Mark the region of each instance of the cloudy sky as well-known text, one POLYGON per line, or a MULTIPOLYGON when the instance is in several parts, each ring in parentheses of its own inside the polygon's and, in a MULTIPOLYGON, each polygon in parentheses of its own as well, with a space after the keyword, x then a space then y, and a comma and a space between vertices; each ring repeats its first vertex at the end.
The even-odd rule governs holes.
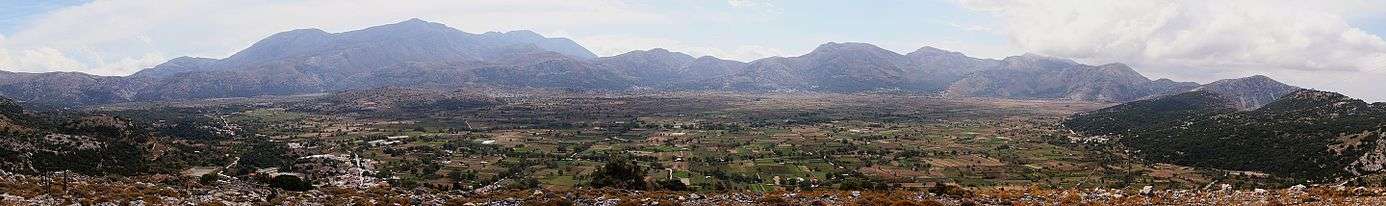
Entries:
POLYGON ((120 0, 0 0, 0 70, 33 72, 76 71, 105 75, 125 75, 179 56, 223 58, 272 33, 300 28, 318 28, 336 33, 418 17, 470 32, 532 30, 545 35, 572 38, 597 54, 607 56, 638 49, 660 48, 745 61, 772 56, 798 56, 825 42, 868 42, 903 54, 927 45, 957 51, 976 57, 999 58, 1027 52, 1074 59, 1089 64, 1125 62, 1150 77, 1201 82, 1261 74, 1301 87, 1329 90, 1376 101, 1386 101, 1386 13, 1386 0, 1295 1, 1291 0, 1142 0, 1114 1, 1066 0, 891 0, 860 1, 776 0, 680 1, 562 0, 418 0, 226 0, 210 1, 120 0))

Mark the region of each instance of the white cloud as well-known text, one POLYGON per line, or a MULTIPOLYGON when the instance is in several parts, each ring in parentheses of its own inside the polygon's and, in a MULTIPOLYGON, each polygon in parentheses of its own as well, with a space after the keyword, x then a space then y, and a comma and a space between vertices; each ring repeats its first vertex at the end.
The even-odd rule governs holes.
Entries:
POLYGON ((987 33, 993 32, 993 29, 989 27, 978 25, 974 25, 968 24, 966 25, 953 22, 948 22, 948 26, 956 28, 961 30, 973 32, 989 32, 987 33))
POLYGON ((767 21, 779 15, 784 13, 784 10, 774 4, 768 0, 728 0, 727 3, 733 8, 751 11, 756 18, 749 20, 763 21, 767 21))
MULTIPOLYGON (((1348 24, 1349 18, 1386 12, 1386 6, 1377 1, 1367 0, 1353 1, 1229 0, 1223 1, 1177 0, 1092 1, 1080 0, 1044 1, 1019 0, 962 0, 963 5, 974 10, 992 12, 1006 24, 1003 30, 1018 47, 1036 53, 1073 58, 1092 63, 1125 62, 1147 73, 1167 74, 1171 77, 1203 81, 1230 77, 1234 74, 1301 74, 1324 71, 1348 75, 1386 75, 1386 40, 1348 24)), ((1372 89, 1379 93, 1378 88, 1352 88, 1357 91, 1372 89)))
POLYGON ((1349 1, 1319 2, 1271 1, 1049 1, 1001 0, 997 1, 966 1, 966 5, 983 10, 997 12, 1008 24, 1008 31, 1015 44, 1033 52, 1070 57, 1101 60, 1122 60, 1178 67, 1236 68, 1253 67, 1306 70, 1377 70, 1386 56, 1386 42, 1379 37, 1350 26, 1340 13, 1354 3, 1349 1))
POLYGON ((1380 74, 1351 71, 1315 71, 1293 70, 1279 70, 1270 72, 1266 75, 1286 83, 1312 89, 1338 92, 1356 98, 1364 99, 1370 101, 1386 101, 1386 91, 1383 90, 1383 82, 1386 82, 1386 74, 1380 74))
POLYGON ((0 49, 0 55, 4 55, 9 56, 1 59, 7 59, 4 61, 0 61, 0 63, 8 63, 5 65, 0 65, 0 68, 10 68, 8 67, 20 68, 18 71, 26 71, 21 68, 29 66, 41 65, 46 67, 59 68, 80 68, 82 64, 65 56, 64 53, 56 49, 45 47, 37 48, 24 50, 14 53, 12 57, 8 50, 0 49))
POLYGON ((653 48, 662 48, 676 52, 683 52, 696 57, 701 56, 713 56, 719 58, 746 62, 762 58, 774 56, 786 56, 786 52, 779 49, 758 45, 744 45, 716 46, 703 44, 689 43, 677 40, 664 38, 654 38, 619 35, 600 35, 596 36, 577 37, 573 39, 600 56, 613 56, 635 50, 645 50, 653 48))
POLYGON ((729 5, 735 8, 762 9, 766 9, 777 10, 778 8, 774 4, 767 0, 727 0, 729 5))
POLYGON ((4 35, 0 35, 0 70, 5 70, 5 68, 2 68, 12 64, 7 50, 3 47, 6 42, 4 35))
POLYGON ((0 69, 24 71, 79 71, 108 75, 128 74, 177 56, 225 57, 264 37, 277 32, 310 27, 336 32, 395 22, 415 17, 438 22, 469 32, 499 31, 540 28, 555 30, 589 26, 658 24, 670 21, 662 14, 652 13, 638 6, 615 0, 541 0, 537 1, 473 0, 461 1, 445 0, 405 3, 386 0, 343 1, 329 0, 280 1, 264 0, 209 1, 120 0, 116 1, 97 1, 83 5, 58 10, 37 18, 18 31, 0 40, 0 69))

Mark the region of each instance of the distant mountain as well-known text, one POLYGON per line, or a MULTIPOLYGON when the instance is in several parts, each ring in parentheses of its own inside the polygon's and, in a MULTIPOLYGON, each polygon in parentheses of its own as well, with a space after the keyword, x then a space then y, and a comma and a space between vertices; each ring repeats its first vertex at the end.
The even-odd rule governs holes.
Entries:
POLYGON ((15 99, 28 103, 52 105, 72 105, 97 104, 130 101, 134 93, 131 89, 139 87, 139 81, 128 81, 124 78, 119 77, 101 76, 72 72, 26 73, 0 72, 0 96, 15 99))
POLYGON ((731 60, 720 59, 712 56, 705 56, 695 59, 677 70, 680 78, 673 82, 685 84, 695 83, 705 83, 704 81, 730 75, 734 75, 742 71, 747 67, 747 63, 731 60))
POLYGON ((597 66, 610 70, 624 76, 632 77, 636 84, 643 85, 651 85, 667 83, 679 80, 683 77, 682 69, 694 61, 694 57, 683 53, 673 52, 663 49, 656 48, 648 50, 637 50, 610 57, 604 57, 596 59, 593 63, 597 66))
POLYGON ((572 40, 565 38, 549 38, 528 30, 519 30, 502 33, 498 32, 488 32, 481 35, 483 42, 492 42, 499 45, 513 45, 532 44, 545 51, 550 51, 555 52, 579 59, 590 59, 597 58, 597 55, 588 50, 572 40))
POLYGON ((1265 76, 1259 75, 1250 77, 1235 79, 1220 80, 1198 87, 1192 90, 1199 91, 1209 91, 1222 94, 1229 98, 1233 99, 1237 108, 1245 110, 1255 109, 1272 102, 1283 96, 1300 89, 1299 88, 1281 83, 1265 76))
POLYGON ((751 62, 743 71, 715 80, 729 89, 740 90, 808 90, 846 92, 866 91, 876 89, 899 88, 905 83, 904 68, 907 62, 904 56, 869 44, 859 43, 830 43, 819 46, 811 52, 802 56, 785 58, 772 57, 751 62))
POLYGON ((177 57, 179 58, 172 59, 164 63, 148 69, 142 70, 131 75, 133 77, 166 77, 175 75, 180 73, 195 72, 203 72, 214 68, 213 66, 217 61, 217 59, 190 57, 177 57))
POLYGON ((334 34, 316 29, 300 29, 273 34, 224 59, 181 57, 125 77, 96 76, 78 73, 0 73, 0 95, 30 103, 70 106, 122 102, 302 94, 401 86, 440 89, 473 86, 508 88, 549 88, 583 90, 649 90, 802 91, 843 92, 894 91, 937 94, 953 97, 986 97, 1028 99, 1054 99, 1126 102, 1200 89, 1233 95, 1241 108, 1257 108, 1294 88, 1263 77, 1223 81, 1207 85, 1163 79, 1151 81, 1125 64, 1086 65, 1070 60, 1029 54, 996 60, 976 58, 928 46, 903 55, 867 43, 826 43, 803 55, 791 57, 770 57, 746 63, 707 56, 699 57, 663 49, 638 50, 608 57, 598 57, 569 39, 545 37, 530 31, 468 33, 440 24, 414 19, 401 22, 334 34))
POLYGON ((572 41, 564 38, 548 38, 529 31, 475 34, 459 31, 441 24, 412 19, 403 22, 342 33, 329 33, 315 29, 301 29, 274 34, 225 59, 181 57, 125 77, 108 77, 66 72, 44 73, 0 73, 0 95, 38 104, 69 105, 97 104, 118 102, 298 94, 336 91, 385 86, 424 86, 447 87, 475 83, 484 77, 490 82, 524 85, 528 82, 552 80, 545 84, 561 86, 571 83, 575 87, 591 86, 595 89, 622 89, 629 85, 624 79, 605 76, 605 72, 582 68, 592 66, 584 60, 595 58, 594 54, 572 41), (531 74, 524 70, 542 70, 560 72, 564 74, 595 74, 604 76, 561 76, 550 73, 531 74), (516 75, 506 77, 486 76, 500 73, 516 75), (494 71, 504 69, 516 71, 494 71))
MULTIPOLYGON (((552 56, 543 53, 551 52, 578 59, 591 59, 595 55, 568 39, 544 37, 529 31, 517 31, 502 33, 471 34, 454 29, 441 24, 412 19, 403 22, 334 34, 315 29, 302 29, 274 34, 227 58, 210 62, 205 59, 181 58, 151 69, 150 75, 160 74, 168 75, 190 72, 216 73, 216 75, 194 75, 187 78, 228 83, 246 83, 233 85, 253 87, 237 91, 225 88, 215 89, 218 95, 242 95, 239 93, 258 93, 269 94, 335 91, 362 87, 362 80, 393 71, 382 70, 409 63, 463 63, 480 65, 497 63, 506 64, 516 55, 552 56), (255 84, 269 85, 256 88, 255 84), (218 79, 202 79, 211 77, 218 79)), ((171 80, 170 86, 198 87, 185 81, 171 80)), ((161 98, 175 98, 163 94, 161 98)), ((181 95, 175 91, 173 96, 181 95)))
POLYGON ((1192 82, 1178 82, 1168 79, 1159 79, 1144 84, 1139 87, 1147 89, 1146 93, 1153 95, 1145 97, 1141 99, 1152 98, 1165 95, 1179 94, 1185 92, 1191 91, 1196 88, 1202 85, 1192 82))
MULTIPOLYGON (((1386 103, 1371 104, 1335 93, 1311 90, 1296 90, 1253 110, 1242 110, 1248 99, 1240 96, 1249 92, 1216 92, 1212 88, 1132 102, 1074 116, 1063 123, 1069 128, 1084 134, 1112 136, 1143 158, 1159 162, 1237 170, 1261 171, 1283 176, 1321 180, 1381 172, 1386 165, 1386 103)), ((1230 81, 1244 81, 1263 82, 1259 76, 1230 81)))
POLYGON ((899 54, 870 44, 860 43, 839 43, 831 42, 820 46, 807 54, 795 57, 773 57, 750 62, 746 67, 737 73, 711 81, 720 85, 723 89, 742 90, 796 90, 850 92, 878 90, 903 90, 929 92, 938 91, 970 73, 993 69, 1001 64, 997 61, 968 57, 960 53, 926 47, 905 55, 899 54))
POLYGON ((1111 64, 1095 66, 1081 64, 1068 60, 1030 54, 1002 59, 998 69, 984 70, 970 74, 951 85, 944 91, 947 96, 981 96, 1011 98, 1044 99, 1096 100, 1119 102, 1135 100, 1167 90, 1168 83, 1153 82, 1124 64, 1111 64))
POLYGON ((911 84, 907 87, 914 90, 931 91, 941 91, 971 73, 998 68, 1002 65, 1001 61, 989 59, 980 59, 967 56, 961 53, 926 46, 905 55, 910 65, 905 72, 907 80, 911 84))

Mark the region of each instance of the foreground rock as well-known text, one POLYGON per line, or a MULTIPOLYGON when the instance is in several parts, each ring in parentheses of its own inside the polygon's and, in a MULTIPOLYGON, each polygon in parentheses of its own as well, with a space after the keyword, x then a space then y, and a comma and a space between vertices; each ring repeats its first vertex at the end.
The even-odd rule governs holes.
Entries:
POLYGON ((1298 186, 1284 189, 1227 189, 1223 187, 1201 190, 1156 189, 1145 191, 1130 189, 983 189, 939 194, 923 191, 820 191, 759 193, 747 192, 688 192, 597 190, 559 191, 529 190, 500 191, 481 195, 458 191, 410 190, 385 186, 361 189, 327 187, 303 192, 289 192, 242 180, 225 180, 204 184, 193 179, 164 176, 117 178, 92 177, 62 173, 38 176, 0 172, 0 205, 261 205, 265 204, 286 205, 1153 205, 1295 205, 1300 204, 1321 205, 1378 205, 1386 202, 1386 192, 1381 188, 1317 187, 1298 186))

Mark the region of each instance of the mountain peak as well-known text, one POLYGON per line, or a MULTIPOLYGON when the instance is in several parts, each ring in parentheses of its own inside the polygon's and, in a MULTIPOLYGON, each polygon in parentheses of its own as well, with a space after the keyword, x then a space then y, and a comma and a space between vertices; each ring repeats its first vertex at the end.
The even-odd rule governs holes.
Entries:
POLYGON ((413 18, 393 24, 391 25, 402 25, 421 26, 443 25, 442 24, 423 20, 418 18, 413 18))
POLYGON ((1118 68, 1131 69, 1131 67, 1130 66, 1123 63, 1110 63, 1108 64, 1101 65, 1098 67, 1109 68, 1118 68))
POLYGON ((166 62, 161 64, 161 65, 166 64, 178 64, 185 63, 198 62, 213 61, 217 59, 215 59, 198 57, 182 56, 172 59, 171 59, 166 62))
POLYGON ((674 52, 661 48, 652 48, 654 49, 642 50, 635 50, 614 56, 612 58, 624 58, 653 59, 668 59, 672 61, 683 63, 695 60, 694 56, 679 52, 674 52))
POLYGON ((1134 80, 1139 80, 1139 82, 1149 82, 1150 80, 1129 66, 1125 64, 1121 63, 1111 63, 1098 66, 1101 72, 1117 76, 1128 78, 1134 80))
POLYGON ((377 26, 367 28, 360 31, 374 31, 397 32, 408 32, 431 31, 455 31, 457 30, 440 23, 425 21, 417 18, 413 18, 408 20, 396 23, 377 26))
POLYGON ((1222 94, 1239 101, 1238 106, 1242 109, 1255 109, 1275 101, 1285 95, 1300 90, 1299 88, 1281 83, 1265 76, 1259 75, 1234 79, 1228 79, 1220 80, 1195 88, 1194 91, 1209 91, 1222 94))
POLYGON ((410 18, 410 19, 400 22, 401 23, 430 23, 430 22, 422 20, 423 19, 415 18, 410 18))
POLYGON ((1334 116, 1349 114, 1354 110, 1359 110, 1372 107, 1374 106, 1362 100, 1352 98, 1338 93, 1308 89, 1299 89, 1284 95, 1277 100, 1264 106, 1256 111, 1278 112, 1276 113, 1291 112, 1335 113, 1334 116))
POLYGON ((1247 77, 1232 79, 1225 79, 1216 81, 1208 84, 1209 85, 1217 85, 1240 84, 1255 84, 1259 85, 1280 86, 1290 86, 1263 75, 1255 75, 1247 77))
POLYGON ((1073 60, 1048 56, 1032 53, 1025 53, 1025 54, 1018 56, 1005 57, 1002 61, 1008 64, 1010 68, 1033 69, 1050 69, 1071 67, 1077 65, 1083 65, 1073 60))
POLYGON ((315 28, 306 28, 304 29, 298 29, 277 33, 265 38, 265 40, 282 39, 308 38, 309 37, 320 37, 332 35, 325 31, 315 28))
POLYGON ((1012 62, 1022 61, 1035 62, 1047 62, 1062 63, 1074 65, 1080 64, 1070 59, 1066 59, 1033 53, 1025 53, 1019 56, 1006 57, 1003 61, 1012 62))
POLYGON ((891 56, 898 56, 899 54, 868 43, 850 42, 839 43, 835 42, 829 42, 819 46, 809 53, 803 56, 810 56, 824 54, 860 53, 879 54, 885 54, 891 56))
POLYGON ((910 53, 910 55, 935 55, 952 54, 963 55, 959 52, 945 50, 930 46, 925 46, 920 48, 915 51, 910 53))
POLYGON ((1274 80, 1269 77, 1262 75, 1253 75, 1253 76, 1242 78, 1243 79, 1254 81, 1262 81, 1279 82, 1274 80))
POLYGON ((829 42, 818 46, 814 51, 827 50, 848 50, 871 49, 882 49, 874 45, 868 43, 852 42, 845 42, 841 43, 835 42, 829 42))
POLYGON ((546 37, 542 35, 532 31, 528 30, 513 30, 515 31, 502 32, 498 32, 492 31, 481 34, 483 36, 497 37, 518 40, 525 40, 530 41, 546 39, 546 37))
POLYGON ((595 54, 580 45, 576 42, 566 38, 550 38, 529 30, 515 30, 507 32, 487 32, 480 35, 480 38, 507 44, 532 44, 541 49, 555 52, 581 59, 587 59, 598 58, 595 54))
POLYGON ((706 55, 698 57, 697 56, 696 60, 705 60, 703 61, 712 60, 723 60, 725 59, 718 58, 714 56, 706 55))
POLYGON ((274 34, 251 45, 250 47, 236 53, 225 59, 236 64, 247 64, 265 60, 271 60, 316 50, 326 46, 334 37, 334 34, 329 33, 319 29, 311 28, 309 29, 298 29, 274 34))
POLYGON ((1050 62, 1063 63, 1075 65, 1080 64, 1073 60, 1061 58, 1050 56, 1027 52, 1019 56, 1006 57, 1003 61, 1045 61, 1050 62))
POLYGON ((155 77, 162 77, 185 72, 199 71, 205 69, 211 69, 206 67, 218 60, 216 59, 184 56, 169 60, 156 66, 139 71, 130 76, 155 77))

